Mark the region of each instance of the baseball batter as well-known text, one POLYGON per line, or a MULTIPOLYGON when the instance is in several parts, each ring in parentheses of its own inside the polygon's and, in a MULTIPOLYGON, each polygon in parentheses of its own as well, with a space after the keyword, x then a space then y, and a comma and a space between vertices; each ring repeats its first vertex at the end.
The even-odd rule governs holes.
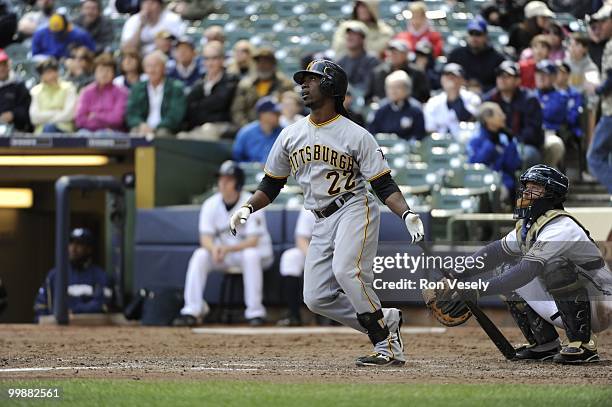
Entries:
POLYGON ((246 222, 250 215, 272 202, 283 187, 289 175, 293 175, 303 189, 306 209, 311 210, 317 218, 306 257, 304 275, 304 301, 310 310, 367 334, 374 347, 374 353, 356 359, 357 366, 403 365, 405 360, 400 332, 402 320, 401 312, 396 308, 383 309, 372 287, 374 257, 377 251, 380 216, 380 210, 374 198, 366 189, 366 181, 370 183, 377 196, 395 213, 403 219, 414 243, 423 238, 423 225, 418 215, 411 211, 393 179, 382 151, 371 134, 348 118, 348 114, 342 105, 348 86, 347 76, 341 67, 331 61, 315 60, 308 65, 307 69, 294 74, 294 81, 301 85, 303 102, 311 109, 311 114, 283 130, 272 148, 265 166, 265 176, 254 195, 230 218, 230 229, 235 233, 238 225, 246 222))
MULTIPOLYGON (((463 293, 458 297, 476 299, 479 295, 505 294, 508 308, 528 343, 516 348, 516 360, 552 360, 557 363, 577 363, 599 361, 595 334, 612 326, 612 275, 597 246, 590 238, 587 230, 569 213, 564 211, 562 203, 565 199, 569 185, 567 177, 555 169, 544 165, 536 165, 527 170, 520 178, 521 188, 516 204, 515 215, 519 220, 514 229, 502 239, 489 244, 474 255, 487 257, 487 267, 479 272, 488 270, 503 263, 516 263, 500 275, 487 280, 489 286, 487 290, 479 293, 463 293), (565 330, 568 340, 562 347, 555 326, 565 330)), ((437 293, 436 307, 442 311, 448 310, 451 317, 458 317, 463 311, 459 303, 447 300, 448 292, 437 293)), ((473 270, 467 276, 472 279, 477 278, 478 270, 473 270)))

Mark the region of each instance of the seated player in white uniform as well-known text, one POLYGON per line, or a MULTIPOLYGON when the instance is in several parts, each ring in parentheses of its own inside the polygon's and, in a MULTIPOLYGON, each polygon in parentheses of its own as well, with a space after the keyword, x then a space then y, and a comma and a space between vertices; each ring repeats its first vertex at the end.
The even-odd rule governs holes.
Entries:
POLYGON ((310 210, 302 209, 299 214, 295 230, 295 247, 285 250, 282 254, 280 260, 280 273, 283 278, 283 291, 288 307, 288 316, 278 321, 278 325, 283 326, 302 326, 302 321, 300 313, 301 304, 300 279, 303 274, 307 251, 312 235, 316 218, 310 210))
POLYGON ((227 226, 232 212, 246 203, 252 194, 241 190, 244 180, 244 171, 231 161, 226 161, 221 166, 217 174, 218 179, 217 184, 219 191, 203 203, 199 218, 200 247, 195 250, 189 262, 185 281, 184 298, 185 303, 180 316, 173 321, 173 326, 193 326, 208 313, 209 308, 203 297, 207 276, 210 271, 221 271, 236 267, 242 269, 244 286, 244 297, 246 305, 245 317, 253 327, 265 323, 266 311, 262 303, 263 289, 263 269, 270 267, 273 262, 273 252, 271 240, 267 227, 264 212, 257 213, 256 222, 250 222, 244 233, 236 237, 231 234, 227 226))
POLYGON ((473 255, 486 257, 485 266, 482 270, 472 270, 462 275, 471 280, 478 279, 478 274, 491 270, 504 263, 513 265, 499 275, 484 281, 490 283, 486 290, 453 292, 449 290, 438 294, 435 305, 443 311, 448 310, 456 316, 463 312, 461 302, 452 301, 460 298, 475 300, 480 296, 501 294, 505 296, 508 308, 529 344, 516 347, 516 360, 551 360, 559 364, 593 362, 599 360, 595 334, 608 328, 612 323, 612 275, 597 246, 590 238, 587 230, 569 213, 562 209, 569 185, 567 177, 555 169, 544 165, 536 165, 527 170, 520 178, 521 187, 516 204, 515 217, 519 219, 515 229, 503 238, 488 245, 473 255), (561 345, 555 326, 564 329, 568 342, 561 345))

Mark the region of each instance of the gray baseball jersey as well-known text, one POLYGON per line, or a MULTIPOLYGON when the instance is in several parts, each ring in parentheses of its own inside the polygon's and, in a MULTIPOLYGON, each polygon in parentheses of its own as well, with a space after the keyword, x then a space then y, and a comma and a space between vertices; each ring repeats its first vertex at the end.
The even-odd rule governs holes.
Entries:
POLYGON ((292 174, 304 190, 304 207, 309 210, 325 208, 339 196, 350 190, 358 196, 366 191, 365 181, 371 181, 391 171, 377 142, 368 131, 341 115, 338 115, 326 122, 317 125, 311 121, 309 116, 299 120, 282 131, 271 149, 265 167, 265 173, 272 178, 285 178, 292 174))

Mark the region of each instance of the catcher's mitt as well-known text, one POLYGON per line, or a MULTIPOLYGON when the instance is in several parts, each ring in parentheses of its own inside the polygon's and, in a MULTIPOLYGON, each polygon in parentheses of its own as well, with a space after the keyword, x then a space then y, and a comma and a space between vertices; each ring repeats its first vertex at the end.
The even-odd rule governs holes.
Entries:
POLYGON ((440 280, 444 282, 444 288, 430 289, 423 289, 422 294, 426 305, 430 310, 435 318, 443 325, 451 327, 460 325, 467 321, 473 315, 463 300, 461 300, 455 291, 450 289, 447 278, 440 280))

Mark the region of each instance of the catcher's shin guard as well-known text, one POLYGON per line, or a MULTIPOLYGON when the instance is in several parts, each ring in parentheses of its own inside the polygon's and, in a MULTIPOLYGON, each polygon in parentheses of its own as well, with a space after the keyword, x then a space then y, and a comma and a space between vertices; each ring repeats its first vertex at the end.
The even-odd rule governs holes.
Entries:
POLYGON ((577 342, 588 343, 591 338, 591 304, 587 297, 587 291, 584 287, 573 293, 572 298, 565 298, 559 300, 555 299, 556 304, 566 332, 567 337, 570 342, 577 342))
POLYGON ((390 333, 388 328, 385 323, 383 313, 381 308, 376 311, 371 313, 367 313, 357 314, 358 321, 362 327, 366 329, 368 337, 374 346, 378 343, 384 340, 388 337, 390 333))
POLYGON ((558 341, 558 335, 553 325, 549 323, 532 309, 526 301, 514 292, 513 295, 506 300, 507 307, 522 333, 531 345, 544 345, 558 341))

